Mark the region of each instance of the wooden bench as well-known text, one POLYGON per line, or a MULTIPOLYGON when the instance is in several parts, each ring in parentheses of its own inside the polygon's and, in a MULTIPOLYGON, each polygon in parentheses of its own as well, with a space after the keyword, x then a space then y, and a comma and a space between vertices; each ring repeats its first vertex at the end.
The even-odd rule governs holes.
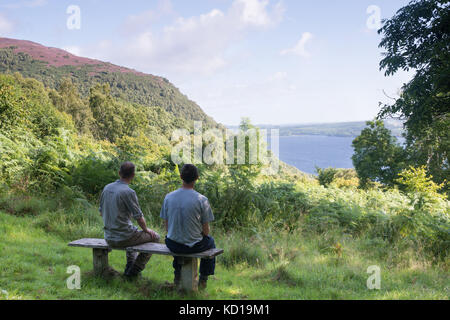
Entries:
POLYGON ((181 280, 178 288, 188 291, 197 291, 198 281, 198 259, 211 259, 223 253, 223 249, 211 249, 201 253, 191 254, 176 254, 170 251, 166 245, 157 243, 147 243, 136 246, 124 248, 125 249, 111 248, 104 239, 79 239, 68 244, 69 246, 87 248, 93 249, 93 262, 94 274, 99 276, 103 275, 105 271, 109 267, 108 258, 109 252, 113 250, 123 250, 141 253, 147 253, 163 255, 183 257, 180 262, 182 264, 181 273, 181 280))

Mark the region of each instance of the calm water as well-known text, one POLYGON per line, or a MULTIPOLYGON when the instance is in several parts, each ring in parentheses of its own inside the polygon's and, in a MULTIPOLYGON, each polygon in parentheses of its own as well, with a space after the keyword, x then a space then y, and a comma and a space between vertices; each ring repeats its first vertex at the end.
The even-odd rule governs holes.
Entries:
POLYGON ((306 173, 316 173, 315 166, 323 168, 331 167, 342 168, 353 168, 353 166, 351 158, 353 154, 353 149, 351 145, 354 137, 339 137, 329 136, 306 135, 302 136, 280 136, 280 159, 284 162, 293 166, 306 173))

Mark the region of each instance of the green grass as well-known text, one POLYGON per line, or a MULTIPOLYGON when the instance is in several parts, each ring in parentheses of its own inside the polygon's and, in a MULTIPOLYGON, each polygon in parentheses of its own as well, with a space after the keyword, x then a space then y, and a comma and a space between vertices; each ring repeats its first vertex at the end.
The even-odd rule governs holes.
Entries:
MULTIPOLYGON (((126 282, 120 277, 108 280, 95 277, 92 273, 92 254, 89 249, 69 248, 67 244, 73 235, 82 236, 75 225, 67 235, 52 227, 59 223, 65 230, 70 226, 61 212, 46 213, 43 217, 29 216, 16 216, 0 211, 0 299, 202 299, 422 299, 449 299, 448 262, 432 265, 406 246, 393 246, 381 240, 354 238, 339 232, 320 234, 311 234, 300 231, 292 234, 271 231, 233 232, 213 232, 218 246, 225 249, 225 254, 218 258, 216 274, 209 282, 207 291, 189 295, 179 294, 166 284, 172 280, 171 257, 153 256, 139 281, 135 283, 126 282), (81 290, 70 290, 66 288, 67 266, 76 265, 82 269, 81 290), (365 285, 369 275, 365 272, 370 265, 378 265, 381 269, 381 290, 368 290, 365 285), (50 224, 50 216, 54 217, 55 225, 50 224)), ((110 264, 117 270, 121 271, 125 263, 125 253, 114 250, 110 255, 110 264)), ((98 234, 101 229, 100 221, 93 217, 99 224, 87 229, 89 236, 98 234)))

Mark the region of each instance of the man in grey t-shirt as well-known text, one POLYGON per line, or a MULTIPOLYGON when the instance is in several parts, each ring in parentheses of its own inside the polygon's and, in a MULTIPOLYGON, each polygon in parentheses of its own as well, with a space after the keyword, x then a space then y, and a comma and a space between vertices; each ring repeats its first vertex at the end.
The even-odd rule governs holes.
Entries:
MULTIPOLYGON (((166 196, 159 216, 165 220, 167 235, 165 242, 167 246, 172 252, 182 254, 197 253, 202 252, 215 247, 214 239, 209 235, 210 229, 209 224, 214 218, 208 199, 204 196, 194 190, 194 186, 199 176, 197 168, 194 165, 188 164, 183 166, 180 173, 183 184, 181 188, 167 195, 166 196)), ((214 275, 215 267, 215 259, 201 259, 199 286, 202 289, 206 287, 206 283, 209 275, 214 275)), ((180 280, 181 265, 178 262, 178 258, 176 256, 173 263, 175 278, 174 283, 178 284, 180 280)))
MULTIPOLYGON (((114 248, 124 248, 150 242, 159 242, 160 237, 155 231, 148 229, 135 192, 128 186, 135 176, 135 167, 133 163, 129 162, 122 163, 119 173, 120 179, 113 183, 107 185, 104 189, 101 196, 99 210, 104 222, 104 236, 107 243, 114 248), (137 227, 133 225, 131 218, 135 219, 143 231, 138 231, 137 227)), ((134 278, 144 269, 152 254, 139 253, 126 252, 127 262, 125 269, 124 275, 130 278, 134 278)))

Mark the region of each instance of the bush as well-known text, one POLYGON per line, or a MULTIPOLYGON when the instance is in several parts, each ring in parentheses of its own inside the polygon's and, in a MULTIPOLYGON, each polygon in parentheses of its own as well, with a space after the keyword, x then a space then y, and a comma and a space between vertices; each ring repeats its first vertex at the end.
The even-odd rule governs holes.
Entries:
POLYGON ((96 198, 106 185, 118 179, 118 173, 120 165, 117 159, 113 158, 108 159, 106 155, 90 154, 92 155, 87 156, 76 162, 71 171, 71 186, 78 186, 85 194, 91 198, 96 198))
POLYGON ((0 210, 3 210, 7 213, 18 216, 36 216, 52 210, 56 209, 54 202, 33 196, 17 194, 8 193, 4 194, 0 197, 0 210))
POLYGON ((86 238, 103 238, 103 223, 97 208, 84 201, 78 201, 68 208, 42 214, 34 221, 34 225, 45 230, 46 232, 50 232, 56 234, 67 241, 71 241, 75 239, 86 238))
POLYGON ((197 190, 202 193, 210 200, 212 208, 217 214, 217 220, 223 227, 247 226, 255 222, 258 204, 262 200, 262 196, 257 193, 255 178, 258 174, 258 170, 256 166, 235 165, 237 166, 230 166, 227 171, 207 171, 201 170, 201 175, 197 190))
POLYGON ((241 263, 245 263, 250 266, 262 266, 266 264, 267 258, 262 249, 258 246, 251 243, 234 240, 230 247, 225 248, 225 254, 220 257, 220 261, 225 267, 229 268, 233 266, 241 263))
POLYGON ((410 198, 414 206, 418 209, 422 209, 426 206, 429 206, 439 202, 440 199, 445 199, 445 197, 437 192, 444 187, 444 183, 439 185, 432 181, 432 177, 427 175, 425 165, 415 169, 412 166, 404 170, 399 174, 399 178, 394 181, 400 185, 400 189, 406 192, 410 198))
POLYGON ((331 184, 332 185, 338 188, 357 188, 360 184, 360 182, 356 172, 354 169, 338 169, 333 180, 331 184))
POLYGON ((64 136, 64 132, 61 132, 61 137, 54 137, 45 139, 43 145, 31 151, 30 159, 32 163, 26 168, 25 173, 29 181, 29 188, 36 192, 41 192, 45 193, 57 190, 57 189, 66 184, 67 175, 69 171, 68 166, 69 162, 70 162, 68 149, 66 144, 67 140, 64 136))
POLYGON ((260 200, 257 204, 257 208, 259 212, 260 218, 267 225, 280 226, 288 230, 294 230, 299 227, 300 217, 305 214, 312 208, 309 200, 307 194, 297 191, 294 184, 284 183, 264 183, 257 187, 257 193, 260 197, 260 200))
POLYGON ((325 187, 327 187, 333 182, 338 171, 338 170, 334 168, 330 168, 322 169, 318 167, 316 167, 316 171, 318 175, 318 178, 319 184, 325 187))

